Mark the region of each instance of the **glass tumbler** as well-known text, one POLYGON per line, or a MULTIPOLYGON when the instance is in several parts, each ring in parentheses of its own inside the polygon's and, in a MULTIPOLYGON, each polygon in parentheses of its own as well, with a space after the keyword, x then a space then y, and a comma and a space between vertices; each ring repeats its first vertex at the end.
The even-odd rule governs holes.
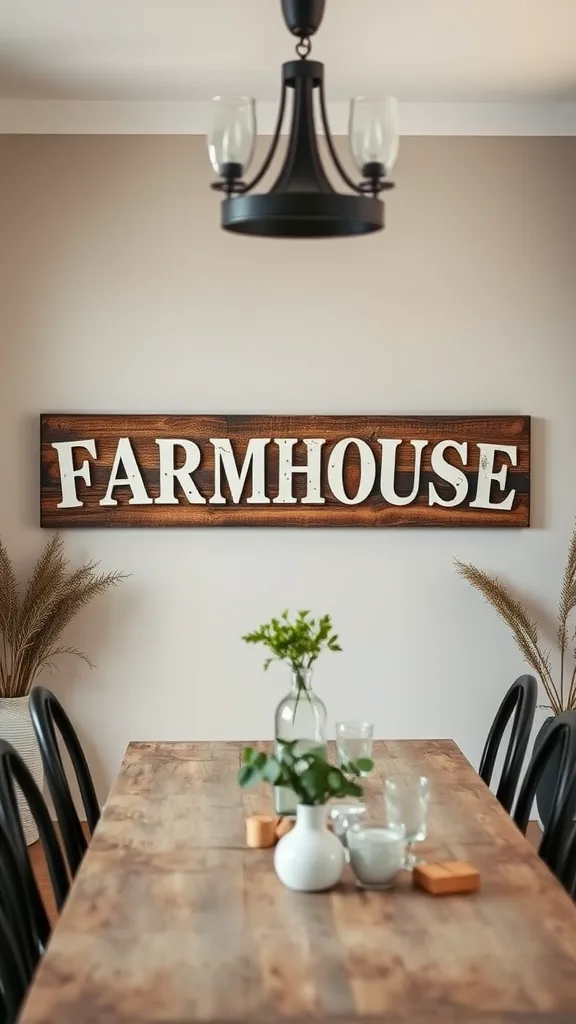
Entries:
POLYGON ((384 785, 384 804, 388 828, 404 828, 406 847, 404 865, 405 869, 411 870, 419 861, 414 852, 415 844, 424 841, 427 835, 428 814, 430 798, 430 782, 425 776, 395 776, 386 779, 384 785))
POLYGON ((338 837, 344 847, 346 858, 348 860, 348 852, 347 835, 349 830, 353 825, 358 823, 366 814, 366 805, 360 802, 352 803, 339 802, 334 804, 330 810, 330 818, 334 834, 338 837))
POLYGON ((346 721, 336 723, 336 741, 339 765, 342 766, 351 761, 356 761, 361 758, 370 758, 372 753, 373 731, 373 725, 363 721, 346 721))

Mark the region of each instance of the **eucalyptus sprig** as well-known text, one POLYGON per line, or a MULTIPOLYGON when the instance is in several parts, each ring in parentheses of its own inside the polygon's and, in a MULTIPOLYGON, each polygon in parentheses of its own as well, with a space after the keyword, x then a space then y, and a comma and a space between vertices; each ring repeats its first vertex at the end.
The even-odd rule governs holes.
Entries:
POLYGON ((243 752, 243 763, 237 776, 240 787, 248 787, 263 782, 274 786, 291 789, 296 795, 299 803, 311 806, 324 805, 330 798, 361 797, 363 792, 357 778, 368 773, 373 769, 373 760, 366 758, 350 761, 341 767, 330 764, 320 752, 312 750, 300 754, 297 749, 298 740, 288 742, 278 739, 279 754, 269 755, 247 746, 243 752))
POLYGON ((289 663, 294 671, 299 674, 310 668, 324 650, 340 652, 339 638, 333 631, 331 618, 327 613, 317 620, 311 617, 311 613, 307 610, 299 611, 294 620, 290 619, 289 611, 285 610, 279 618, 275 618, 242 638, 247 644, 263 644, 271 653, 271 657, 267 658, 263 664, 266 671, 273 661, 283 661, 289 663))

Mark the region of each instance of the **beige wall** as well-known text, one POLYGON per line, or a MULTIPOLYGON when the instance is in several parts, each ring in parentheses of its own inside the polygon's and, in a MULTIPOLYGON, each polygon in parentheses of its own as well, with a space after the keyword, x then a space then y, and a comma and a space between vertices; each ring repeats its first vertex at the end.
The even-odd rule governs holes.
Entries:
POLYGON ((103 788, 113 775, 129 738, 224 738, 269 736, 273 706, 287 686, 282 668, 262 675, 260 653, 241 644, 240 635, 286 605, 332 612, 345 652, 320 664, 316 680, 334 718, 360 715, 373 719, 380 736, 454 736, 475 760, 500 694, 522 666, 503 625, 453 573, 452 557, 471 559, 517 583, 543 612, 552 640, 554 607, 576 504, 576 139, 411 138, 404 140, 384 235, 360 240, 298 243, 229 238, 218 230, 218 199, 206 188, 210 179, 202 139, 181 137, 22 137, 0 138, 0 462, 1 466, 0 531, 24 568, 32 562, 45 538, 38 527, 38 415, 41 411, 527 413, 534 417, 533 530, 516 532, 482 530, 284 531, 72 531, 65 539, 72 559, 91 557, 134 574, 120 590, 92 606, 69 632, 71 641, 86 648, 99 669, 68 663, 53 681, 80 727, 103 788))

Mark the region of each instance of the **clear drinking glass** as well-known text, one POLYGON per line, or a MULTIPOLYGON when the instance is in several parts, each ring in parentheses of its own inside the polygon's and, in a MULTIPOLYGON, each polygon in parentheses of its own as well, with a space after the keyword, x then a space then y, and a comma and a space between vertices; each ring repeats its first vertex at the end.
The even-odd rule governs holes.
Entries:
POLYGON ((347 837, 348 830, 363 819, 367 810, 366 805, 360 802, 352 803, 338 802, 333 805, 330 810, 330 819, 332 823, 333 831, 344 847, 347 861, 348 848, 347 837))
POLYGON ((371 758, 373 735, 373 725, 367 722, 359 721, 345 721, 336 723, 336 741, 338 756, 338 761, 340 765, 363 758, 371 758))
POLYGON ((384 803, 388 828, 404 828, 406 847, 404 867, 410 871, 419 861, 414 852, 414 845, 426 839, 430 793, 430 782, 425 776, 395 776, 386 779, 384 785, 384 803))
POLYGON ((364 174, 367 166, 380 164, 386 174, 390 172, 396 160, 399 146, 399 121, 397 100, 391 96, 359 96, 351 100, 349 127, 349 142, 352 156, 360 173, 364 174))
POLYGON ((234 176, 239 178, 249 168, 254 152, 256 137, 256 125, 255 102, 253 98, 246 96, 217 96, 212 101, 212 113, 210 129, 208 133, 207 142, 210 160, 216 173, 220 175, 226 174, 227 168, 236 168, 234 176))

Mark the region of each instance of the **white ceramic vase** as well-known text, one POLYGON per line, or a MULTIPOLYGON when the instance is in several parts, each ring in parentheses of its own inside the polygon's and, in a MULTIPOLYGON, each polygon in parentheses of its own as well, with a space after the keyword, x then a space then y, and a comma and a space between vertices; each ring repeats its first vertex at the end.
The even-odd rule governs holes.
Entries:
MULTIPOLYGON (((18 752, 26 764, 39 788, 42 789, 43 781, 43 770, 40 752, 34 732, 29 712, 29 696, 0 698, 0 738, 9 742, 18 752)), ((38 831, 27 804, 19 796, 18 800, 20 809, 22 825, 27 846, 33 844, 38 838, 38 831)))
POLYGON ((274 859, 275 870, 282 883, 290 889, 309 892, 327 890, 337 884, 341 877, 345 862, 344 850, 340 841, 327 827, 327 815, 326 806, 310 806, 299 804, 297 808, 297 818, 295 827, 280 840, 276 847, 274 859))

